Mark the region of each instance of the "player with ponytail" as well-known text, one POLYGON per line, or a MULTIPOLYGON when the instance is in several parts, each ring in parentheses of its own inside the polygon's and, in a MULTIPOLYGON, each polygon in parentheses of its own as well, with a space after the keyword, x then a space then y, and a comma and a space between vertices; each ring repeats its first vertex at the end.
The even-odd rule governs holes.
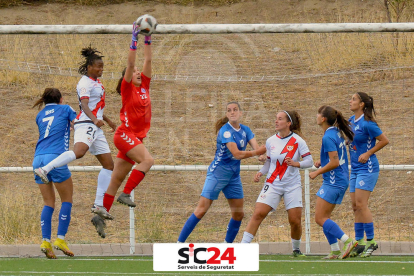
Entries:
POLYGON ((79 102, 80 112, 77 116, 74 123, 74 146, 73 150, 64 152, 52 161, 34 170, 35 172, 42 180, 47 181, 47 174, 54 169, 68 164, 76 159, 82 158, 88 150, 95 156, 103 167, 98 176, 97 187, 95 201, 92 208, 93 212, 98 213, 91 220, 101 238, 105 237, 104 229, 105 225, 104 219, 114 219, 103 207, 103 198, 110 181, 114 165, 109 147, 103 131, 101 128, 106 122, 113 131, 116 131, 116 126, 109 118, 104 115, 105 99, 106 95, 104 87, 99 79, 102 75, 104 65, 101 53, 96 49, 90 46, 82 49, 81 54, 85 60, 80 65, 78 71, 82 76, 77 86, 77 94, 79 102))
POLYGON ((140 30, 134 21, 132 32, 132 40, 128 51, 127 66, 123 71, 117 87, 117 92, 121 95, 122 101, 122 107, 120 111, 120 118, 122 123, 115 132, 114 139, 114 143, 118 150, 114 171, 108 188, 105 194, 103 203, 105 208, 109 211, 113 204, 116 193, 124 180, 135 164, 136 164, 130 175, 122 192, 117 199, 117 202, 134 208, 136 205, 132 200, 130 194, 142 181, 154 163, 153 158, 143 143, 143 141, 149 131, 151 122, 151 102, 149 90, 152 73, 152 57, 151 34, 146 35, 143 47, 144 57, 144 61, 142 71, 139 71, 135 64, 137 53, 137 43, 140 30))
MULTIPOLYGON (((39 132, 39 139, 37 143, 34 158, 32 165, 34 169, 46 164, 58 156, 62 153, 67 151, 69 147, 70 131, 70 125, 76 117, 76 113, 70 106, 62 104, 63 99, 60 91, 55 88, 46 88, 41 98, 36 101, 33 107, 41 108, 44 103, 45 107, 37 114, 36 121, 39 132)), ((37 183, 42 195, 44 204, 40 218, 42 235, 43 240, 41 246, 41 251, 50 259, 56 259, 51 243, 52 217, 55 207, 55 194, 54 187, 56 187, 62 202, 59 215, 59 222, 57 234, 57 238, 54 243, 55 248, 62 251, 64 254, 72 257, 74 255, 68 247, 65 241, 65 236, 68 230, 71 218, 72 201, 73 191, 73 184, 70 172, 67 165, 51 170, 47 177, 46 185, 39 176, 35 174, 35 182, 37 183)))
POLYGON ((254 137, 254 133, 247 126, 240 124, 242 113, 241 108, 238 102, 229 102, 226 107, 226 117, 218 120, 215 127, 217 133, 215 158, 208 168, 206 180, 197 206, 194 212, 188 219, 184 225, 177 241, 183 243, 191 233, 199 222, 207 212, 214 200, 217 200, 220 192, 222 191, 228 201, 231 212, 231 218, 228 225, 225 242, 229 243, 233 242, 239 230, 244 215, 243 208, 243 190, 240 175, 240 160, 243 159, 263 154, 267 151, 265 146, 259 146, 254 137), (245 151, 248 143, 254 149, 251 151, 245 151))
POLYGON ((351 252, 350 256, 355 257, 359 255, 361 257, 368 257, 379 247, 374 239, 374 227, 372 214, 368 206, 369 198, 375 187, 379 176, 379 163, 375 153, 384 147, 389 143, 388 139, 378 126, 375 117, 374 101, 372 97, 363 92, 357 92, 351 98, 349 102, 351 111, 355 114, 348 119, 351 124, 354 135, 353 141, 349 143, 349 148, 351 163, 350 192, 355 219, 354 227, 355 231, 355 238, 358 242, 358 246, 351 252), (366 234, 367 241, 364 240, 364 233, 366 234))
POLYGON ((323 259, 342 259, 347 258, 352 250, 356 247, 358 243, 343 232, 336 222, 330 219, 332 213, 336 205, 341 203, 349 184, 348 158, 347 157, 345 137, 351 142, 354 135, 348 121, 343 117, 342 113, 329 106, 321 106, 318 111, 317 118, 317 123, 322 129, 324 133, 320 155, 321 160, 314 163, 318 169, 309 174, 310 179, 314 179, 321 174, 323 175, 323 183, 317 193, 317 198, 315 212, 315 220, 317 224, 321 226, 326 237, 331 247, 331 253, 323 259), (341 240, 344 244, 342 251, 339 249, 338 240, 341 240))
POLYGON ((291 228, 291 234, 293 257, 299 257, 304 256, 300 249, 301 236, 302 232, 301 218, 302 210, 302 194, 301 179, 299 168, 310 168, 313 164, 313 160, 308 147, 306 143, 301 136, 301 119, 297 111, 282 111, 277 113, 275 125, 276 134, 266 140, 267 159, 260 171, 255 176, 254 181, 259 182, 260 177, 265 174, 267 175, 263 188, 256 202, 255 209, 252 217, 247 226, 243 236, 242 243, 250 243, 255 235, 261 223, 271 211, 275 211, 283 196, 286 211, 291 228))

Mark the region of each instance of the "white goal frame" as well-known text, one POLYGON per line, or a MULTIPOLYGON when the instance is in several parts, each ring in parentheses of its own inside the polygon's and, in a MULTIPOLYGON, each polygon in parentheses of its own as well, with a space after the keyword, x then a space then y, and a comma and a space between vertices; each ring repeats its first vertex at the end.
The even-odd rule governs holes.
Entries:
MULTIPOLYGON (((314 23, 310 24, 162 24, 158 25, 155 34, 219 34, 242 33, 343 33, 410 32, 414 32, 414 23, 314 23)), ((21 34, 130 34, 131 25, 0 25, 0 35, 21 34)), ((310 185, 309 172, 317 168, 304 169, 305 207, 305 219, 306 253, 312 253, 311 249, 310 230, 310 185)), ((150 169, 156 171, 206 171, 209 165, 155 165, 150 169)), ((134 209, 130 207, 130 254, 135 254, 134 209)), ((414 171, 414 165, 380 165, 380 171, 414 171)), ((100 166, 69 166, 70 170, 76 172, 89 172, 102 170, 100 166)), ((15 172, 32 172, 32 167, 0 167, 0 173, 15 172)), ((240 170, 247 171, 256 171, 260 169, 261 165, 242 165, 240 170)))
MULTIPOLYGON (((305 204, 305 222, 306 254, 311 254, 311 233, 310 202, 310 183, 309 172, 317 169, 313 167, 310 169, 300 169, 305 171, 304 172, 305 204)), ((155 165, 150 169, 153 171, 207 171, 208 165, 155 165)), ((135 254, 135 249, 136 245, 135 240, 135 219, 134 208, 129 207, 129 224, 130 233, 129 242, 130 254, 135 254)), ((414 171, 414 165, 380 165, 380 171, 414 171)), ((75 172, 98 172, 103 168, 100 166, 69 166, 70 171, 75 172)), ((33 167, 0 167, 0 173, 15 172, 33 172, 33 167)), ((241 171, 258 171, 263 166, 259 165, 241 165, 241 171)), ((131 199, 134 200, 134 190, 131 193, 131 199)))

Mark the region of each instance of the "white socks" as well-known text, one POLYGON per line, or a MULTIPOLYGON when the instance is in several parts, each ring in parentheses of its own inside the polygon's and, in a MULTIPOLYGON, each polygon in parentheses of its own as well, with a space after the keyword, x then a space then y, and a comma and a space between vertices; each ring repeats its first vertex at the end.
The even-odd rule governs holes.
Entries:
POLYGON ((251 243, 252 239, 253 240, 254 237, 255 236, 247 232, 244 232, 243 237, 241 243, 251 243))
POLYGON ((340 250, 338 242, 335 243, 330 245, 331 247, 331 251, 340 251, 340 250))
POLYGON ((65 236, 61 235, 57 235, 58 238, 64 240, 65 238, 65 236))
POLYGON ((348 237, 345 233, 341 238, 340 240, 344 243, 349 239, 349 235, 348 237))
POLYGON ((301 240, 296 240, 292 238, 291 240, 292 242, 292 247, 293 251, 296 250, 300 250, 300 246, 301 240))
POLYGON ((97 188, 95 201, 95 205, 102 206, 103 206, 103 201, 104 195, 109 185, 111 178, 112 171, 102 168, 98 176, 98 184, 97 188))
POLYGON ((72 151, 66 151, 50 162, 45 166, 41 168, 47 173, 48 173, 55 168, 57 168, 68 164, 76 159, 76 156, 74 152, 72 151))

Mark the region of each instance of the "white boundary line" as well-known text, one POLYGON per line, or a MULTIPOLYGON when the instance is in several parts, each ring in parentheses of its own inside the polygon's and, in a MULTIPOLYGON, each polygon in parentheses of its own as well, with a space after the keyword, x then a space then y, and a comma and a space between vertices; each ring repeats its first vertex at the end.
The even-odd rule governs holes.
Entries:
MULTIPOLYGON (((339 260, 259 260, 259 262, 272 262, 281 263, 285 262, 290 263, 345 263, 343 262, 350 263, 386 263, 407 264, 414 264, 414 261, 392 261, 358 260, 345 260, 347 261, 339 260)), ((92 258, 84 259, 78 258, 80 259, 74 258, 60 258, 57 260, 62 261, 133 261, 131 262, 138 261, 151 262, 153 261, 152 257, 151 259, 137 259, 133 258, 129 259, 117 258, 113 258, 109 259, 105 258, 92 258)), ((5 258, 7 259, 2 259, 4 260, 8 259, 9 260, 14 260, 11 258, 5 258)), ((38 259, 42 259, 44 258, 40 258, 38 259)))
MULTIPOLYGON (((53 275, 57 274, 64 275, 80 275, 78 274, 84 275, 88 274, 93 275, 162 275, 182 275, 181 273, 167 272, 142 273, 136 272, 137 273, 131 272, 127 273, 109 272, 47 272, 25 271, 3 271, 0 273, 9 273, 7 274, 0 274, 0 276, 4 276, 9 275, 13 273, 19 273, 16 275, 29 274, 49 274, 53 275)), ((245 275, 271 276, 278 275, 291 276, 304 275, 311 276, 328 275, 326 274, 258 274, 250 273, 245 275)), ((222 275, 233 275, 230 273, 225 274, 207 273, 188 273, 188 275, 213 275, 217 276, 222 275)), ((341 276, 346 276, 351 275, 355 276, 355 274, 341 274, 341 276)), ((235 275, 239 271, 228 271, 230 272, 234 272, 235 275)), ((376 275, 379 276, 389 276, 389 274, 385 275, 376 275)))

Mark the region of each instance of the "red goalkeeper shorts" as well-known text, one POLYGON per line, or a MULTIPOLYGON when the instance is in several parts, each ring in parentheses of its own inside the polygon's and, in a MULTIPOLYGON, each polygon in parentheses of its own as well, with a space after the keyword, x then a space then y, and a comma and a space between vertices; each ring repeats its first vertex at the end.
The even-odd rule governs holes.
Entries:
POLYGON ((143 138, 139 138, 133 133, 129 131, 124 128, 118 127, 114 135, 114 143, 117 148, 119 151, 117 155, 117 157, 123 159, 128 162, 132 164, 136 163, 126 155, 131 149, 142 143, 143 138))

